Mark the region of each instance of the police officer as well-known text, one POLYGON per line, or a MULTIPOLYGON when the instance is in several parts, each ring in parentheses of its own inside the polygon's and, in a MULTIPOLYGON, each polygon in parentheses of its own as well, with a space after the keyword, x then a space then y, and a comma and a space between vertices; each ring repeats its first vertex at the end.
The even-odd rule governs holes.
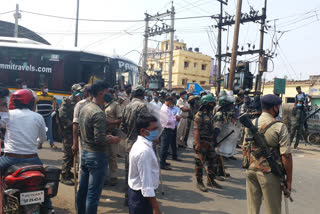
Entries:
MULTIPOLYGON (((127 189, 128 187, 127 183, 128 177, 129 161, 128 156, 132 146, 135 141, 137 140, 138 134, 136 127, 136 121, 139 116, 149 112, 148 111, 147 105, 144 101, 144 96, 145 88, 142 86, 138 85, 133 88, 132 93, 133 98, 132 99, 130 103, 124 108, 122 116, 121 129, 125 134, 126 136, 126 145, 125 166, 125 177, 126 183, 125 185, 127 189)), ((127 191, 125 191, 125 205, 127 205, 128 198, 127 193, 127 191)))
MULTIPOLYGON (((281 204, 282 196, 281 198, 280 178, 271 172, 271 169, 267 161, 264 157, 261 157, 257 160, 252 152, 258 149, 254 144, 253 140, 248 142, 244 139, 243 146, 244 144, 243 151, 244 159, 247 163, 245 168, 247 168, 246 175, 246 188, 247 194, 248 214, 258 214, 260 211, 262 197, 264 198, 266 211, 267 214, 281 214, 281 204)), ((290 141, 288 131, 285 125, 281 122, 274 119, 278 116, 280 107, 282 100, 275 95, 269 94, 261 98, 262 108, 263 114, 252 122, 257 126, 260 131, 264 131, 264 135, 267 142, 267 145, 275 156, 277 162, 283 166, 287 174, 287 184, 289 191, 291 190, 292 176, 292 158, 290 146, 290 141)), ((246 137, 250 136, 246 128, 246 137)))
POLYGON ((215 176, 214 172, 216 155, 215 150, 213 145, 215 141, 214 130, 212 115, 212 111, 215 105, 216 99, 210 95, 206 95, 201 98, 200 104, 201 104, 200 109, 194 118, 194 137, 195 159, 195 171, 197 182, 197 188, 203 192, 207 192, 207 190, 203 183, 202 176, 203 178, 203 172, 204 162, 207 162, 208 181, 207 185, 213 188, 222 188, 219 184, 215 182, 215 176))
POLYGON ((70 171, 73 165, 73 154, 72 150, 73 140, 73 124, 74 108, 76 104, 80 99, 80 90, 83 88, 78 84, 74 84, 71 89, 72 91, 72 95, 63 99, 61 106, 59 109, 59 117, 61 125, 63 128, 62 132, 63 138, 63 150, 64 156, 63 154, 62 164, 61 181, 63 184, 70 185, 74 185, 74 182, 72 181, 73 175, 74 174, 70 171))
MULTIPOLYGON (((105 113, 107 121, 107 135, 120 136, 120 132, 119 128, 121 121, 122 115, 122 111, 119 103, 113 99, 115 91, 111 88, 110 88, 108 93, 105 96, 105 113)), ((117 175, 116 177, 117 169, 117 153, 118 155, 119 148, 118 144, 108 144, 108 156, 109 172, 106 177, 105 179, 105 183, 108 182, 111 186, 115 186, 117 183, 117 175)))
POLYGON ((307 115, 306 114, 306 108, 304 104, 304 100, 303 98, 299 98, 297 101, 296 105, 293 110, 292 114, 293 114, 291 130, 290 143, 293 143, 294 138, 296 135, 296 141, 294 145, 295 150, 298 147, 299 143, 299 142, 303 134, 303 129, 304 121, 307 115))

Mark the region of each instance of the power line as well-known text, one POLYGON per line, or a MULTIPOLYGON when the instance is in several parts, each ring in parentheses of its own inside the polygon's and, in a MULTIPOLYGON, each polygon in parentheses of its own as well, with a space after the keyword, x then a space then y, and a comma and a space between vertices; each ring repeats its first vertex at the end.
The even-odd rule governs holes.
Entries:
POLYGON ((15 12, 15 10, 11 10, 13 11, 9 11, 0 13, 0 15, 4 15, 10 13, 15 12))
MULTIPOLYGON (((39 13, 29 11, 19 10, 22 12, 34 15, 49 17, 53 18, 69 20, 76 20, 76 19, 71 17, 67 17, 52 15, 47 14, 39 13)), ((94 19, 79 19, 79 21, 83 21, 98 22, 143 22, 146 20, 112 20, 94 19)), ((176 20, 193 19, 207 18, 211 18, 214 16, 212 15, 204 15, 202 16, 198 16, 182 17, 178 17, 174 19, 176 20)), ((172 20, 170 19, 160 19, 163 20, 172 20)))

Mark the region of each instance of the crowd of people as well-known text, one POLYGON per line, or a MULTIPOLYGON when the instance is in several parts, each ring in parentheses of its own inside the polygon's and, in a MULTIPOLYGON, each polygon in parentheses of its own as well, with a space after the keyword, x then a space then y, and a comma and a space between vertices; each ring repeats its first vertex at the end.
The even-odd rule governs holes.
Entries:
MULTIPOLYGON (((275 95, 256 96, 252 99, 242 89, 236 97, 222 90, 217 97, 204 91, 196 96, 186 91, 177 92, 158 91, 148 91, 142 86, 125 85, 123 91, 117 85, 112 88, 103 81, 96 81, 93 85, 75 84, 71 87, 71 96, 65 97, 59 107, 53 95, 49 93, 48 85, 42 84, 40 93, 36 94, 20 81, 20 89, 10 95, 9 105, 5 102, 10 92, 4 88, 0 94, 0 125, 6 129, 4 156, 0 158, 0 167, 3 171, 13 164, 23 162, 42 164, 37 154, 44 141, 48 140, 51 148, 56 149, 53 139, 52 118, 54 114, 62 135, 63 152, 61 182, 67 185, 75 185, 74 179, 77 175, 71 172, 75 155, 79 154, 80 165, 79 170, 80 181, 77 196, 77 213, 96 213, 101 193, 104 185, 118 185, 117 170, 117 159, 120 155, 118 146, 124 146, 126 191, 124 204, 128 205, 130 213, 161 213, 154 192, 158 188, 160 170, 172 170, 171 165, 167 160, 169 153, 174 161, 182 161, 179 157, 179 148, 182 152, 187 147, 194 149, 196 185, 200 191, 206 192, 208 187, 220 189, 224 188, 216 181, 223 181, 231 175, 225 171, 224 162, 227 158, 217 152, 217 148, 225 138, 225 131, 229 127, 235 127, 239 115, 248 113, 257 127, 261 129, 278 118, 282 101, 275 95), (203 169, 207 176, 207 186, 203 182, 203 169), (22 135, 31 137, 22 140, 22 135)), ((267 175, 271 170, 263 156, 258 159, 254 156, 255 144, 247 140, 250 133, 247 129, 242 128, 239 144, 243 144, 244 160, 248 160, 246 165, 247 173, 247 192, 249 213, 259 213, 262 195, 268 203, 266 205, 267 213, 279 213, 279 196, 281 199, 280 183, 278 189, 272 184, 277 183, 277 175, 267 175)), ((292 174, 292 161, 290 145, 296 133, 291 133, 291 140, 287 128, 283 123, 277 123, 264 132, 269 148, 276 150, 278 161, 282 162, 287 174, 287 187, 291 190, 292 174)), ((302 94, 301 89, 296 98, 295 111, 299 111, 305 103, 308 95, 302 94)), ((299 142, 299 130, 296 140, 299 142)), ((228 158, 234 159, 233 155, 228 158)))

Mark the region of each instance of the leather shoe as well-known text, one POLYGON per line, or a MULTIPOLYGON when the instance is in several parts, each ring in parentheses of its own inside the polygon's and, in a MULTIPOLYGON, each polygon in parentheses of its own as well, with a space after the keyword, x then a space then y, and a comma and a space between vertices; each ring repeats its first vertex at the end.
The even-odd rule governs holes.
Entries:
POLYGON ((178 158, 173 158, 172 160, 176 161, 181 162, 182 160, 178 158))
POLYGON ((166 166, 161 166, 160 168, 163 170, 172 170, 170 167, 166 166))

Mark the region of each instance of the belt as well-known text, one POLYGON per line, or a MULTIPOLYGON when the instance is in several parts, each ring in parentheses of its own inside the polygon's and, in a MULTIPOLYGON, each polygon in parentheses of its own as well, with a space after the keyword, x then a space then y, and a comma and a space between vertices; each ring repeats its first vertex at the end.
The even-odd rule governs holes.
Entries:
POLYGON ((37 157, 37 154, 17 154, 9 153, 5 153, 5 156, 15 158, 25 159, 28 158, 33 158, 37 157))

